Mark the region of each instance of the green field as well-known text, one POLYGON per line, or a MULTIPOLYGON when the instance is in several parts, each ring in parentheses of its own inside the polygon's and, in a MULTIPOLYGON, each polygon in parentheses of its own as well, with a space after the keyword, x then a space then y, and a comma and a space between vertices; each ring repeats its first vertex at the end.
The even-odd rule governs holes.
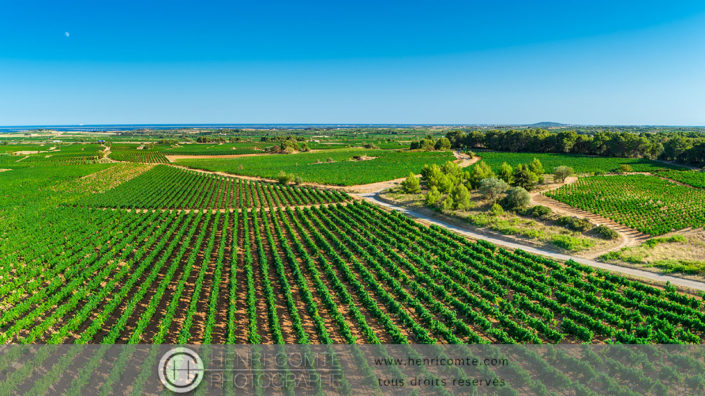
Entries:
POLYGON ((266 147, 272 146, 276 143, 260 142, 239 142, 235 143, 225 143, 221 144, 215 143, 199 144, 201 143, 185 144, 169 148, 165 148, 157 147, 157 149, 162 151, 166 155, 226 155, 241 154, 262 153, 266 147))
POLYGON ((685 169, 680 167, 646 159, 630 158, 597 157, 591 156, 572 154, 530 153, 496 152, 476 152, 476 154, 495 171, 499 170, 502 163, 505 162, 514 167, 519 164, 526 164, 532 161, 533 157, 539 159, 542 163, 546 172, 551 173, 554 168, 562 165, 572 167, 576 173, 580 174, 600 172, 612 172, 618 169, 622 165, 630 165, 635 172, 647 172, 660 171, 672 169, 685 169))
POLYGON ((441 164, 455 158, 451 152, 423 152, 353 149, 339 149, 322 152, 304 153, 289 155, 269 155, 239 158, 207 159, 187 159, 177 160, 178 164, 190 167, 242 175, 263 177, 273 179, 282 171, 301 177, 302 181, 338 185, 357 185, 389 180, 406 176, 410 172, 418 173, 425 164, 441 164), (375 157, 374 159, 358 161, 351 159, 355 156, 375 157))
POLYGON ((675 184, 654 176, 638 175, 627 176, 598 176, 581 178, 575 183, 566 185, 545 195, 570 205, 611 219, 617 222, 650 235, 659 235, 688 227, 700 227, 705 225, 705 191, 675 184))
POLYGON ((668 171, 664 172, 660 172, 659 176, 665 177, 676 181, 696 187, 701 188, 705 188, 705 172, 697 171, 668 171))

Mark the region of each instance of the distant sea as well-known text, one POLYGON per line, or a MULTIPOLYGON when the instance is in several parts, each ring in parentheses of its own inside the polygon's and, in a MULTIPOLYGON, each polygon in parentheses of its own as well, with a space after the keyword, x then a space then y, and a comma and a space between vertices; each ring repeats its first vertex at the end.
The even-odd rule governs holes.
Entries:
POLYGON ((37 125, 15 126, 0 126, 0 133, 17 132, 40 129, 47 129, 61 131, 103 132, 142 129, 169 130, 187 128, 230 128, 253 129, 296 129, 319 128, 338 128, 383 127, 396 128, 426 126, 464 126, 459 124, 106 124, 104 125, 37 125))

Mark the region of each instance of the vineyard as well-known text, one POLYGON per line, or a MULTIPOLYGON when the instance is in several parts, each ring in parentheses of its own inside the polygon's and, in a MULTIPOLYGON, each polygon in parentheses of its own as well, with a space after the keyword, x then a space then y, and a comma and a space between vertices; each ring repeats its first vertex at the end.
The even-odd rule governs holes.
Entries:
POLYGON ((568 166, 574 169, 578 174, 599 172, 608 173, 619 169, 620 165, 628 165, 636 172, 649 172, 664 171, 678 169, 686 169, 681 167, 647 159, 629 158, 596 157, 592 156, 573 154, 529 153, 477 151, 476 154, 495 171, 498 171, 502 163, 506 162, 513 167, 519 164, 524 164, 529 163, 535 158, 539 159, 543 165, 545 170, 550 173, 555 168, 559 166, 568 166))
POLYGON ((250 181, 241 179, 210 174, 168 166, 159 165, 135 178, 104 193, 90 196, 79 202, 80 206, 120 208, 198 209, 213 209, 267 207, 317 204, 346 201, 349 197, 342 192, 304 187, 293 187, 265 182, 250 181))
POLYGON ((428 228, 398 214, 391 214, 361 202, 319 207, 262 209, 189 213, 174 211, 125 212, 70 208, 58 209, 54 222, 0 261, 2 313, 0 317, 0 342, 83 343, 526 343, 556 342, 699 343, 705 332, 705 317, 701 300, 668 290, 664 291, 571 262, 562 264, 520 251, 511 252, 482 241, 472 242, 437 227, 428 228))
POLYGON ((546 193, 550 197, 567 204, 611 219, 619 223, 650 235, 659 235, 689 227, 702 227, 705 223, 705 191, 672 183, 654 176, 638 175, 628 176, 600 176, 581 178, 577 182, 546 193))
POLYGON ((659 172, 657 176, 665 177, 694 187, 701 188, 705 188, 705 172, 699 171, 668 171, 666 172, 659 172))
POLYGON ((142 163, 169 163, 169 162, 162 152, 157 151, 141 150, 126 150, 124 151, 115 151, 110 154, 110 158, 119 161, 142 163))
POLYGON ((388 180, 407 176, 409 172, 419 173, 424 164, 440 164, 455 159, 451 152, 419 152, 365 149, 332 149, 319 152, 303 153, 292 155, 271 155, 236 158, 182 159, 175 161, 180 165, 196 168, 242 175, 253 176, 275 179, 281 171, 300 177, 303 181, 339 185, 351 185, 364 184, 388 180))

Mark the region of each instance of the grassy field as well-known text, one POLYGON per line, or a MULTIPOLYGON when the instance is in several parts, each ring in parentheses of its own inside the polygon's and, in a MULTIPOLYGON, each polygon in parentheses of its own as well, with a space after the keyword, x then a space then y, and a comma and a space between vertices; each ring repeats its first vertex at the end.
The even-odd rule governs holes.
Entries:
POLYGON ((451 152, 422 152, 355 149, 336 149, 323 152, 303 153, 288 155, 273 155, 239 158, 209 159, 185 159, 177 160, 178 164, 190 167, 250 176, 255 176, 274 179, 282 171, 299 176, 303 181, 337 185, 353 185, 370 183, 404 177, 410 172, 419 173, 423 165, 433 163, 440 164, 455 158, 451 152), (353 156, 365 156, 374 158, 366 160, 353 160, 353 156))
POLYGON ((533 158, 539 159, 542 163, 546 172, 551 173, 555 167, 564 165, 571 167, 579 174, 602 172, 606 173, 615 171, 622 165, 629 165, 636 172, 646 172, 661 171, 671 169, 686 169, 680 167, 646 159, 623 158, 598 157, 570 154, 532 153, 489 152, 482 151, 474 153, 478 156, 496 172, 504 161, 513 167, 519 164, 527 164, 531 162, 533 158))
POLYGON ((619 223, 651 235, 659 235, 688 227, 702 227, 705 223, 705 191, 686 186, 678 185, 654 176, 640 175, 630 175, 628 176, 599 176, 580 178, 577 182, 546 193, 550 197, 573 206, 611 219, 619 223))
POLYGON ((600 257, 605 261, 619 263, 623 262, 659 268, 667 272, 676 272, 690 274, 705 274, 705 230, 697 229, 673 235, 653 238, 648 240, 639 246, 622 248, 621 250, 608 253, 600 257))

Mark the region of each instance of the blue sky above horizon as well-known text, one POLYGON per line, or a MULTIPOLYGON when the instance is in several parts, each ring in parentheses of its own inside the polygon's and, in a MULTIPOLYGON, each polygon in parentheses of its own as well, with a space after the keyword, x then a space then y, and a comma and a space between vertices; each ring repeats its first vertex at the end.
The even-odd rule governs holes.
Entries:
POLYGON ((0 1, 0 125, 166 123, 523 123, 550 121, 580 124, 628 124, 705 125, 705 2, 699 1, 479 1, 267 1, 123 1, 24 1, 0 1))

